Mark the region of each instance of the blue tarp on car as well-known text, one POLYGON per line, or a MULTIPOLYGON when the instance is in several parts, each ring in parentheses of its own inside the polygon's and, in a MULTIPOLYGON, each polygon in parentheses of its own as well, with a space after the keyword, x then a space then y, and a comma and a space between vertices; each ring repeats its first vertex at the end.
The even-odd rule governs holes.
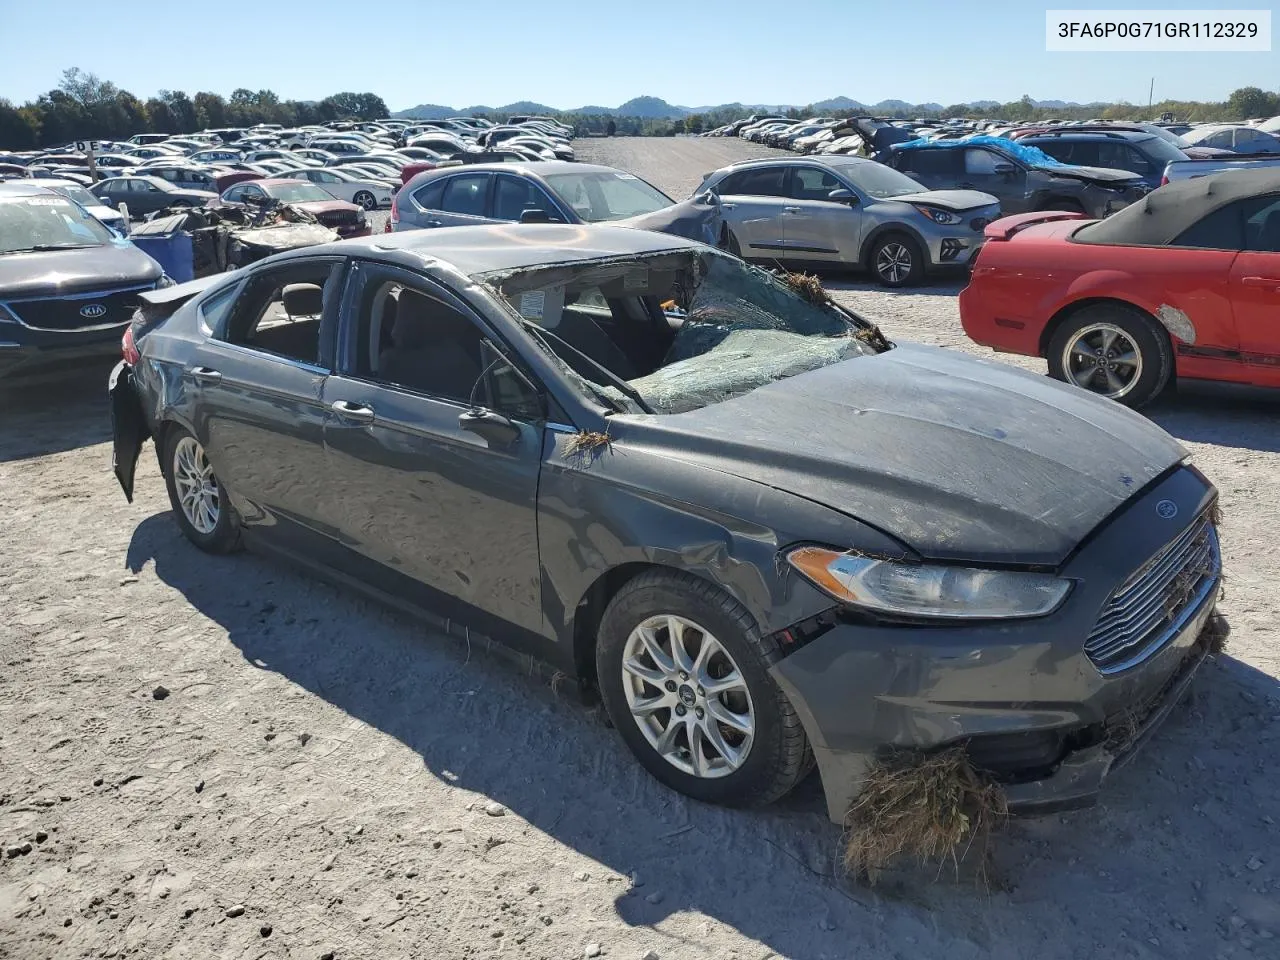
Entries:
POLYGON ((921 138, 893 145, 891 149, 896 150, 916 149, 925 147, 934 148, 959 148, 983 145, 992 147, 1009 157, 1017 159, 1030 166, 1043 167, 1057 167, 1068 166, 1035 147, 1027 146, 1006 138, 982 135, 962 139, 930 140, 921 138))

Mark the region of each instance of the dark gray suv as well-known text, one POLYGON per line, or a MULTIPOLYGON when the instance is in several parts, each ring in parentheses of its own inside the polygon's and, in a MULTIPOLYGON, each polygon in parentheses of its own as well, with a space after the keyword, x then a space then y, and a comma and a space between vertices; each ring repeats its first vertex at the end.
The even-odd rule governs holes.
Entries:
POLYGON ((1102 218, 1138 200, 1149 191, 1142 178, 1129 171, 1063 164, 1048 158, 1044 164, 1029 163, 1022 152, 989 142, 991 137, 986 142, 940 141, 925 143, 918 141, 891 146, 882 156, 883 161, 932 189, 966 189, 981 190, 996 196, 1005 215, 1042 210, 1062 210, 1082 212, 1093 218, 1102 218))

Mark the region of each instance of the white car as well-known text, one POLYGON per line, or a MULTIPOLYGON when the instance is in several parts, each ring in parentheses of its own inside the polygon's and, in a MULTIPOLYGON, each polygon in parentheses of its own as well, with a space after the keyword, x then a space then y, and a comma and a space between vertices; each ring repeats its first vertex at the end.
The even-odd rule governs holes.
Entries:
POLYGON ((365 179, 353 176, 337 168, 330 167, 321 169, 306 169, 296 171, 290 174, 291 179, 305 180, 315 184, 338 199, 357 204, 366 210, 371 211, 384 206, 390 206, 394 191, 391 183, 378 180, 365 179))

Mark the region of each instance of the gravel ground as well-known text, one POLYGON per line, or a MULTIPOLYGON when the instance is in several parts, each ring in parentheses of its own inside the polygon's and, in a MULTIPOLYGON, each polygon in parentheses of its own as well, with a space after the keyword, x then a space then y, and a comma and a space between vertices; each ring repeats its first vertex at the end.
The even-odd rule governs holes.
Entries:
MULTIPOLYGON (((1262 398, 1207 394, 1169 400, 1150 415, 1183 440, 1223 493, 1231 653, 1205 669, 1189 699, 1136 760, 1109 781, 1102 804, 1091 811, 1012 823, 998 849, 1003 888, 987 893, 950 879, 895 872, 874 892, 848 885, 836 870, 840 832, 824 819, 816 777, 783 804, 762 812, 733 812, 692 803, 654 784, 624 752, 616 735, 566 689, 461 640, 434 636, 415 622, 251 555, 212 559, 186 544, 174 524, 154 458, 145 454, 132 507, 111 478, 103 369, 37 391, 0 393, 0 594, 6 605, 0 652, 0 957, 343 958, 607 957, 716 958, 1185 958, 1280 957, 1280 718, 1274 584, 1280 572, 1280 405, 1262 398)), ((580 141, 579 157, 621 165, 684 197, 709 169, 756 151, 733 140, 580 141)), ((843 300, 881 322, 889 335, 973 351, 959 333, 954 285, 892 295, 842 276, 828 279, 843 300)))

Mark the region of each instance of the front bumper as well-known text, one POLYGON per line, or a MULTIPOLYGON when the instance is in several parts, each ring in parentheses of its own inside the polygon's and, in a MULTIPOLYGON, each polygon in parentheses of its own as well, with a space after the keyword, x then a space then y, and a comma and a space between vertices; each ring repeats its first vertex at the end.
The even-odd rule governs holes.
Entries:
POLYGON ((18 324, 0 324, 0 379, 24 379, 30 377, 47 376, 120 354, 122 336, 130 324, 125 322, 87 331, 59 331, 34 329, 18 324))
POLYGON ((1113 590, 1204 514, 1214 499, 1214 490, 1194 471, 1180 468, 1134 501, 1097 533, 1064 567, 1061 574, 1077 583, 1059 610, 1037 619, 948 626, 907 626, 856 622, 841 616, 820 635, 774 664, 770 670, 799 713, 817 758, 831 819, 841 823, 868 769, 879 758, 898 750, 930 751, 963 742, 974 764, 990 772, 1004 785, 1012 811, 1036 812, 1091 804, 1108 772, 1130 756, 1169 713, 1205 657, 1202 631, 1214 612, 1220 588, 1217 582, 1163 645, 1135 667, 1105 676, 1085 654, 1084 644, 1113 590), (1178 504, 1181 521, 1161 521, 1153 507, 1165 499, 1178 504))

